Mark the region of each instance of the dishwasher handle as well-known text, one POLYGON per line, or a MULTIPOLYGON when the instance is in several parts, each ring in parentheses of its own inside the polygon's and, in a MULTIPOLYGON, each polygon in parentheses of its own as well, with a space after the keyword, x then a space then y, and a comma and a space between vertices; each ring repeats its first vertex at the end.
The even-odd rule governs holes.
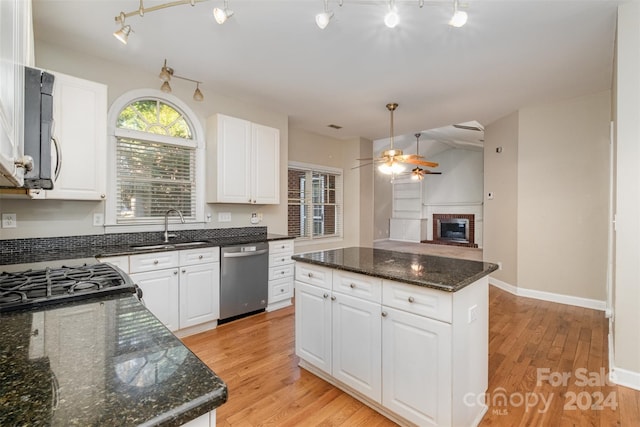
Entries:
POLYGON ((264 254, 268 252, 268 249, 264 249, 262 250, 253 251, 241 252, 223 252, 223 257, 225 258, 244 257, 255 256, 264 254))

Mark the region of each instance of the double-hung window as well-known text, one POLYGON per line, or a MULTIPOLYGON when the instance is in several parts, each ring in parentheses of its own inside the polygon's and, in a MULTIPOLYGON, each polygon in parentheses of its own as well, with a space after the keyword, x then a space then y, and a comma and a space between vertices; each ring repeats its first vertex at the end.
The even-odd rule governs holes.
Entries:
POLYGON ((115 185, 114 200, 111 205, 115 212, 115 224, 134 224, 157 223, 169 209, 179 209, 187 222, 196 221, 198 206, 198 190, 196 184, 196 164, 198 143, 194 136, 194 129, 188 117, 175 106, 161 99, 151 98, 133 100, 122 109, 117 116, 114 132, 115 140, 115 185))
POLYGON ((320 166, 297 163, 291 162, 288 169, 288 235, 307 240, 332 237, 342 237, 342 171, 338 169, 320 166))

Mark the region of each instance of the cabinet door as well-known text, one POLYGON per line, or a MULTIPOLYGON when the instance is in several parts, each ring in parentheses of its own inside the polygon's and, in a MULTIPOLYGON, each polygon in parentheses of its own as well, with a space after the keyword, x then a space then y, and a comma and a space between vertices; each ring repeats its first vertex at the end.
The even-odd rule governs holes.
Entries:
POLYGON ((332 338, 333 342, 332 359, 333 377, 378 403, 381 401, 381 313, 379 304, 337 293, 334 293, 334 300, 332 304, 332 338))
POLYGON ((179 329, 179 282, 178 269, 174 268, 133 274, 129 275, 133 280, 143 291, 143 301, 146 307, 168 328, 173 331, 179 329))
POLYGON ((263 204, 279 204, 280 196, 279 186, 280 176, 279 160, 280 156, 280 143, 279 130, 274 128, 256 124, 252 124, 252 170, 253 174, 252 189, 252 203, 263 204))
POLYGON ((327 373, 331 375, 331 303, 329 298, 330 294, 329 290, 306 284, 296 281, 295 315, 295 336, 296 354, 302 359, 327 373))
POLYGON ((205 264, 185 266, 180 268, 180 328, 183 328, 218 319, 219 317, 219 293, 220 263, 205 263, 205 264))
POLYGON ((237 203, 251 203, 251 123, 245 120, 218 114, 217 120, 217 196, 214 202, 237 203))
POLYGON ((451 425, 451 393, 452 369, 451 365, 452 349, 451 325, 438 321, 383 306, 383 314, 387 313, 382 322, 382 376, 383 381, 382 402, 383 406, 412 422, 422 426, 451 425))
POLYGON ((20 142, 22 138, 23 90, 23 68, 26 58, 27 26, 27 2, 20 0, 2 0, 0 4, 0 185, 14 186, 23 184, 24 169, 15 167, 15 161, 22 156, 23 152, 20 142))
MULTIPOLYGON (((52 171, 59 167, 59 173, 54 182, 54 189, 46 192, 44 197, 48 199, 91 200, 103 200, 106 196, 106 153, 107 87, 101 84, 54 72, 54 117, 53 136, 59 148, 60 160, 54 153, 52 171)), ((53 152, 56 144, 52 144, 53 152)))

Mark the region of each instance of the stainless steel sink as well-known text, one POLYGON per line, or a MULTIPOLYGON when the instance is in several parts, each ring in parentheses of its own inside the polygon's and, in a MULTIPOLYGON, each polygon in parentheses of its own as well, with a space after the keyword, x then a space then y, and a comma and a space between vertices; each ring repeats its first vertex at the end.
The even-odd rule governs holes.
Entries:
POLYGON ((205 245, 210 243, 207 241, 190 241, 192 242, 166 243, 142 244, 130 245, 131 250, 144 250, 167 249, 171 249, 188 247, 205 245))
POLYGON ((186 242, 178 243, 174 243, 173 246, 177 247, 181 247, 196 246, 209 244, 211 242, 205 241, 193 241, 191 242, 186 242))

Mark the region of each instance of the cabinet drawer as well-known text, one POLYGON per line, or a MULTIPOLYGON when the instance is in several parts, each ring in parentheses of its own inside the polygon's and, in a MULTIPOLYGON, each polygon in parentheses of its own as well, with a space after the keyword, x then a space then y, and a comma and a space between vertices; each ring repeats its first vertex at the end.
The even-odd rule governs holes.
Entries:
POLYGON ((99 258, 98 261, 103 262, 109 263, 121 269, 124 273, 129 273, 129 256, 124 255, 122 256, 118 256, 99 258))
POLYGON ((291 258, 292 253, 281 253, 279 254, 270 254, 269 259, 269 267, 275 267, 294 263, 294 262, 291 258))
POLYGON ((173 268, 179 266, 179 256, 178 251, 170 251, 166 252, 161 252, 145 254, 135 255, 130 256, 129 265, 130 273, 134 273, 150 271, 167 268, 173 268))
POLYGON ((339 292, 368 300, 373 302, 380 303, 382 299, 382 279, 372 277, 360 274, 337 270, 333 270, 333 291, 339 292))
POLYGON ((269 268, 269 280, 273 280, 288 277, 293 277, 294 273, 294 264, 282 265, 284 266, 273 267, 269 268))
POLYGON ((294 248, 294 240, 283 240, 281 241, 273 241, 269 242, 269 248, 270 254, 283 253, 289 253, 293 254, 294 248))
POLYGON ((419 315, 450 323, 452 322, 452 293, 442 291, 438 291, 434 289, 385 280, 383 281, 382 302, 383 305, 395 308, 419 315))
POLYGON ((269 281, 269 303, 277 302, 286 299, 293 297, 293 276, 285 278, 274 280, 269 281))
POLYGON ((179 261, 181 266, 199 264, 209 262, 219 262, 219 247, 206 247, 208 248, 203 248, 184 250, 179 251, 179 261))
POLYGON ((296 262, 295 265, 295 279, 301 282, 318 286, 330 290, 332 286, 332 269, 325 267, 314 265, 312 264, 296 262))

